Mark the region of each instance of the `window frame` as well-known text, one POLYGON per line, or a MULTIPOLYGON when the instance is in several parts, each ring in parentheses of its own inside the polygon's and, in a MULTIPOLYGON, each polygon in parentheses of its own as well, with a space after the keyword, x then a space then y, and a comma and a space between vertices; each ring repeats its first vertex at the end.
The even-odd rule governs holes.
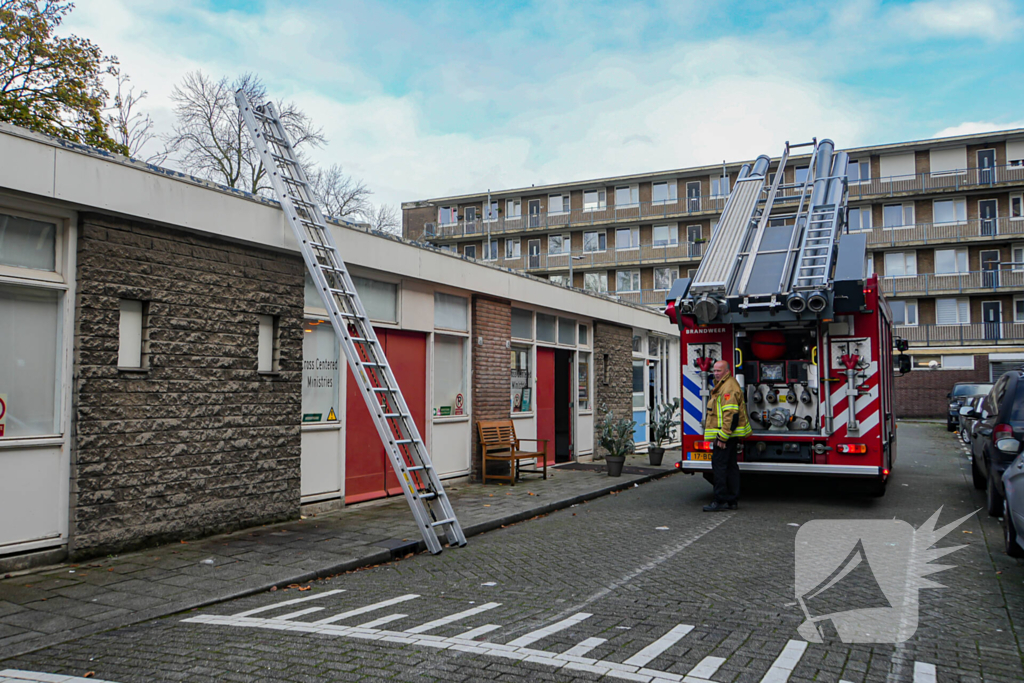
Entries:
POLYGON ((1011 270, 1019 272, 1024 270, 1024 243, 1012 243, 1010 247, 1011 253, 1011 262, 1018 265, 1011 265, 1011 270))
POLYGON ((908 251, 896 251, 884 252, 883 261, 884 277, 916 277, 918 274, 917 267, 916 250, 908 251), (899 275, 889 273, 888 260, 889 256, 893 256, 898 254, 903 257, 904 273, 899 275), (913 273, 907 273, 907 254, 911 255, 913 264, 913 273))
POLYGON ((657 205, 669 204, 678 202, 678 181, 672 180, 674 181, 652 182, 652 204, 657 205), (655 199, 655 187, 659 186, 664 185, 666 189, 665 192, 665 199, 655 199), (675 192, 670 191, 674 187, 675 192))
POLYGON ((547 195, 547 215, 564 215, 570 213, 571 209, 571 202, 569 194, 565 193, 552 193, 547 195), (558 210, 552 210, 552 199, 558 197, 561 201, 561 205, 558 210))
POLYGON ((57 214, 52 215, 23 210, 9 205, 0 205, 0 213, 29 220, 53 224, 55 229, 54 244, 54 267, 53 271, 10 265, 0 265, 0 278, 8 277, 38 282, 65 283, 65 273, 69 267, 66 246, 67 235, 71 218, 57 214))
POLYGON ((913 298, 901 299, 894 299, 890 301, 890 309, 895 304, 900 303, 904 304, 904 323, 899 323, 895 321, 895 313, 893 316, 893 324, 908 327, 917 327, 919 324, 919 302, 917 298, 913 298), (913 309, 913 322, 908 322, 908 312, 913 309))
POLYGON ((571 253, 571 233, 552 233, 548 235, 547 243, 548 247, 547 252, 549 256, 557 256, 569 254, 571 253), (563 249, 557 252, 551 250, 552 237, 561 237, 563 249))
POLYGON ((458 212, 457 207, 449 206, 440 206, 438 209, 438 225, 453 225, 458 223, 458 212), (443 221, 442 218, 445 215, 445 211, 451 220, 447 221, 443 221))
POLYGON ((652 248, 662 248, 677 247, 679 244, 679 228, 678 224, 665 224, 661 225, 652 225, 652 248), (656 232, 660 228, 669 231, 669 236, 675 238, 661 244, 659 243, 655 236, 656 232))
POLYGON ((856 160, 850 159, 848 166, 848 172, 847 174, 848 184, 858 184, 871 181, 870 158, 863 160, 860 159, 856 160), (849 179, 849 168, 854 166, 858 167, 858 180, 853 180, 849 179), (867 176, 863 177, 859 174, 864 165, 867 167, 867 176))
POLYGON ((616 269, 616 294, 628 292, 629 293, 641 292, 641 276, 640 269, 616 269), (636 288, 622 289, 619 287, 620 277, 625 274, 629 274, 631 287, 635 282, 636 288))
POLYGON ((477 259, 477 246, 474 242, 474 244, 467 244, 463 246, 463 255, 468 258, 477 259), (472 254, 469 253, 469 250, 472 250, 472 254))
POLYGON ((506 219, 510 219, 521 218, 522 214, 522 201, 520 197, 515 199, 505 199, 506 208, 505 213, 506 219), (511 207, 515 208, 514 212, 511 207))
POLYGON ((1008 199, 1009 205, 1008 215, 1010 220, 1018 221, 1019 220, 1024 220, 1024 194, 1019 193, 1015 194, 1010 194, 1008 199), (1014 205, 1015 199, 1017 204, 1017 215, 1014 215, 1014 205))
POLYGON ((882 208, 883 216, 883 221, 882 225, 883 229, 888 229, 892 230, 899 229, 907 229, 915 226, 916 216, 916 208, 913 201, 909 202, 904 202, 884 204, 882 208), (901 219, 903 222, 901 225, 887 226, 885 219, 885 208, 899 206, 901 207, 901 219), (910 222, 907 221, 907 215, 908 207, 910 212, 910 222))
POLYGON ((719 198, 728 196, 731 190, 731 181, 729 175, 725 175, 721 176, 710 176, 709 181, 710 192, 709 197, 719 198), (726 187, 724 194, 721 190, 721 186, 724 179, 726 187))
POLYGON ((640 246, 639 235, 639 227, 625 227, 621 228, 615 228, 616 241, 615 246, 615 251, 628 251, 639 250, 640 246), (630 246, 626 247, 621 247, 619 243, 619 233, 629 231, 630 242, 630 246), (635 239, 635 247, 634 244, 634 237, 635 239))
POLYGON ((955 275, 969 273, 969 255, 967 247, 953 247, 949 248, 935 249, 933 255, 933 270, 935 275, 955 275), (950 272, 944 271, 938 271, 938 258, 939 254, 944 252, 953 252, 955 270, 950 272), (964 269, 960 271, 961 259, 961 255, 963 260, 964 269))
POLYGON ((504 256, 505 260, 518 260, 522 258, 521 251, 521 239, 517 238, 504 238, 505 248, 504 256), (510 247, 514 247, 512 250, 512 254, 509 253, 510 247))
POLYGON ((870 231, 873 227, 873 211, 871 205, 859 206, 849 207, 847 218, 847 226, 849 231, 853 232, 870 231), (856 211, 858 216, 860 216, 860 226, 855 230, 849 227, 849 215, 851 212, 856 211), (867 227, 865 227, 863 217, 867 216, 867 227))
POLYGON ((971 324, 970 297, 935 297, 935 303, 936 325, 957 325, 962 326, 971 324), (957 319, 957 323, 938 323, 938 309, 940 301, 954 301, 956 305, 957 319), (966 320, 962 320, 960 315, 961 309, 960 302, 966 302, 966 320))
POLYGON ((677 279, 679 279, 679 270, 678 266, 663 266, 659 267, 655 267, 652 274, 653 280, 653 287, 654 291, 668 291, 671 287, 671 282, 673 282, 677 279), (668 287, 664 288, 660 288, 657 286, 658 282, 658 271, 670 271, 675 273, 674 277, 670 277, 670 283, 668 287))
POLYGON ((583 200, 582 209, 585 212, 589 212, 605 210, 607 207, 607 190, 604 188, 596 188, 598 189, 583 190, 582 195, 583 200), (588 205, 587 194, 596 194, 596 205, 588 205))
POLYGON ((583 253, 605 253, 607 250, 607 230, 592 230, 583 232, 583 253), (599 244, 603 240, 604 245, 597 249, 587 250, 587 235, 592 234, 597 236, 599 244))
POLYGON ((634 207, 639 205, 639 187, 638 183, 633 185, 620 185, 614 187, 615 207, 617 209, 621 207, 634 207), (618 195, 620 190, 625 190, 628 192, 630 201, 624 202, 620 204, 618 195))
POLYGON ((493 262, 499 260, 500 251, 499 251, 497 238, 492 238, 489 242, 485 239, 482 243, 484 254, 480 260, 487 262, 493 262))
POLYGON ((589 271, 584 273, 584 291, 600 294, 606 294, 609 292, 608 287, 608 271, 589 271), (588 287, 587 284, 588 278, 598 278, 599 284, 603 284, 603 288, 593 289, 588 287))
POLYGON ((939 198, 933 199, 932 206, 932 221, 933 225, 955 225, 967 223, 967 215, 966 198, 962 197, 956 197, 954 198, 939 198), (954 221, 941 221, 937 220, 937 213, 936 209, 938 204, 948 202, 953 204, 954 221), (958 211, 958 207, 962 207, 963 218, 959 218, 960 211, 958 211))

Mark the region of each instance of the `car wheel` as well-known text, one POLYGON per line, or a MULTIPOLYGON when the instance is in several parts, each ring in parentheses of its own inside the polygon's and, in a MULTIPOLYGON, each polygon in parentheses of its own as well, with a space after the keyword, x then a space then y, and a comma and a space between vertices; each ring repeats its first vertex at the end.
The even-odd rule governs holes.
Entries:
POLYGON ((973 457, 972 456, 971 466, 972 480, 974 488, 978 490, 984 489, 986 484, 985 479, 982 475, 973 457))
POLYGON ((989 476, 987 480, 986 503, 988 514, 993 517, 998 517, 1002 513, 1004 501, 995 488, 994 477, 989 476))
POLYGON ((969 445, 969 435, 966 428, 960 429, 960 437, 962 442, 969 445))
POLYGON ((1005 546, 1005 550, 1008 555, 1015 558, 1020 558, 1024 557, 1024 551, 1017 541, 1017 534, 1012 519, 1008 503, 1004 502, 1003 511, 1003 523, 1005 546))

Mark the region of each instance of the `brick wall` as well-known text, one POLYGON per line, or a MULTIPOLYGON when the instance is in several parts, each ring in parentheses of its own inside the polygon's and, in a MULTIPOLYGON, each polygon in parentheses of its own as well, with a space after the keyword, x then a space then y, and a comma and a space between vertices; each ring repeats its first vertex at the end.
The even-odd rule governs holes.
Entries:
POLYGON ((405 239, 414 240, 421 240, 423 237, 425 223, 437 221, 437 214, 438 208, 430 206, 410 209, 403 209, 403 230, 402 234, 405 239))
POLYGON ((511 389, 510 352, 506 345, 511 338, 511 307, 509 303, 474 295, 473 302, 472 363, 472 412, 473 416, 472 435, 472 478, 480 479, 481 458, 475 421, 509 418, 511 389), (481 338, 484 344, 477 344, 481 338))
POLYGON ((897 418, 946 418, 948 407, 947 395, 955 382, 972 382, 987 383, 989 379, 989 365, 987 355, 975 355, 975 370, 915 370, 901 377, 895 376, 895 412, 897 418))
POLYGON ((300 258, 233 244, 197 235, 84 213, 79 236, 75 341, 74 414, 70 552, 79 557, 185 537, 191 537, 297 516, 300 496, 300 428, 303 280, 304 267, 300 258), (148 301, 149 369, 140 373, 117 370, 120 298, 148 301), (279 316, 280 373, 274 377, 257 374, 258 314, 279 316))
POLYGON ((602 458, 606 455, 606 451, 598 445, 603 420, 606 412, 610 410, 614 412, 616 419, 631 416, 632 412, 632 329, 602 322, 595 322, 593 335, 595 379, 594 404, 597 408, 595 415, 595 457, 602 458))

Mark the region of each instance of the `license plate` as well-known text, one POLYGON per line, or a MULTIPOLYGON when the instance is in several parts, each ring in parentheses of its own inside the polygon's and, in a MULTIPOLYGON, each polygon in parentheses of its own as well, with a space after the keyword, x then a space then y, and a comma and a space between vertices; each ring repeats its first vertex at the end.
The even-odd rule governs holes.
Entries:
POLYGON ((708 461, 712 460, 712 453, 708 452, 695 451, 693 452, 689 452, 689 456, 688 459, 692 461, 708 461))

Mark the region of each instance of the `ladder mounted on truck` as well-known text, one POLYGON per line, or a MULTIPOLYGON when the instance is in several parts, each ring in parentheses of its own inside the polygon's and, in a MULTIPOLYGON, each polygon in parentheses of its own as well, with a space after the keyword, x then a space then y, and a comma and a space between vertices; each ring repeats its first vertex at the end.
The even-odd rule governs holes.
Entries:
POLYGON ((234 98, 300 248, 308 270, 328 312, 329 317, 406 498, 429 551, 435 555, 444 549, 435 531, 439 528, 445 533, 450 546, 465 546, 467 541, 429 456, 425 445, 331 233, 285 129, 272 102, 255 107, 240 89, 234 98))

